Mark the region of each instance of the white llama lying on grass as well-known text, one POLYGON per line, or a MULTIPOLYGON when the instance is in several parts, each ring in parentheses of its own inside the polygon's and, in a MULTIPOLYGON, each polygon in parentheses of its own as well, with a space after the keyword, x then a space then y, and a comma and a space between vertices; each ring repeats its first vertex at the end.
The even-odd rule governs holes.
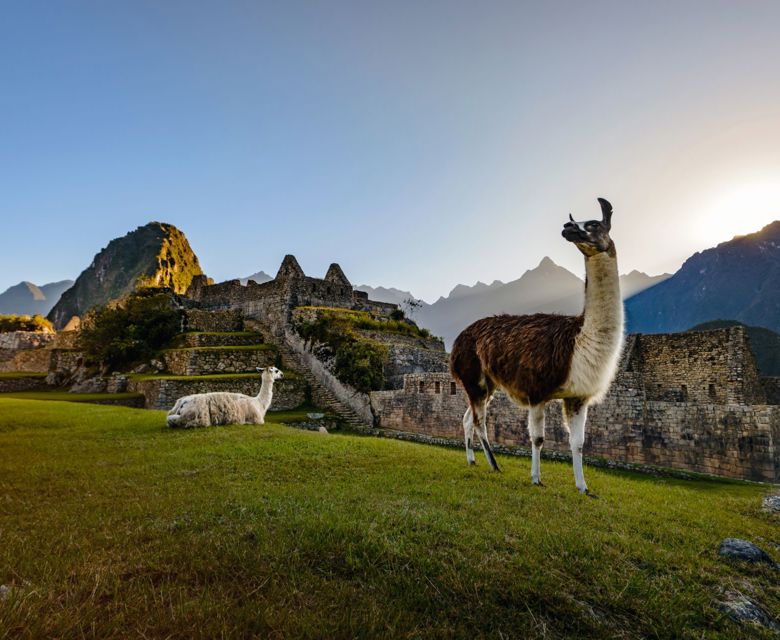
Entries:
POLYGON ((167 425, 171 427, 188 428, 232 424, 263 424, 265 415, 271 404, 273 393, 273 384, 275 380, 283 378, 283 373, 275 367, 263 368, 257 367, 263 381, 258 396, 248 396, 240 393, 216 392, 188 395, 177 400, 167 417, 167 425))

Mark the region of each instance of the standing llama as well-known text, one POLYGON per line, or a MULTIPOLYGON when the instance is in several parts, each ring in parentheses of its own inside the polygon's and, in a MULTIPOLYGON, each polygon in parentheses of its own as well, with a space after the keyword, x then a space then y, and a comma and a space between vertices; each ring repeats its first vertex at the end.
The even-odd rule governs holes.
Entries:
POLYGON ((274 381, 283 378, 283 373, 275 367, 263 368, 258 367, 256 371, 261 372, 262 383, 258 396, 252 396, 228 392, 216 392, 188 395, 177 400, 167 417, 167 426, 172 427, 188 428, 232 424, 263 424, 265 415, 272 402, 274 381))
POLYGON ((623 307, 620 292, 615 246, 610 237, 612 206, 607 200, 599 198, 603 219, 578 222, 570 215, 561 234, 568 241, 574 243, 584 256, 586 271, 584 312, 578 316, 563 316, 554 314, 500 315, 479 320, 464 329, 454 342, 450 360, 451 373, 463 386, 470 403, 463 419, 468 464, 474 464, 473 432, 476 427, 487 461, 494 470, 499 469, 489 443, 486 422, 488 404, 497 388, 502 388, 515 403, 528 408, 528 427, 532 445, 532 482, 541 486, 540 455, 544 440, 545 404, 554 399, 562 399, 564 420, 568 430, 576 485, 580 492, 588 494, 582 466, 582 454, 588 406, 601 400, 607 392, 616 370, 623 343, 623 307))

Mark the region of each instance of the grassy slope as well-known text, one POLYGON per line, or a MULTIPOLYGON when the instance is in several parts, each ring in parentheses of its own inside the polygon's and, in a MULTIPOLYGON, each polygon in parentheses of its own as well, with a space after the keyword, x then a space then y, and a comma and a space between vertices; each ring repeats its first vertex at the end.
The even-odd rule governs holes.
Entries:
POLYGON ((728 563, 717 559, 717 544, 725 536, 747 537, 779 556, 777 520, 758 511, 766 487, 726 482, 665 480, 588 468, 589 486, 603 498, 594 501, 576 494, 568 464, 543 462, 546 488, 530 487, 528 460, 504 459, 504 474, 490 473, 484 463, 468 468, 461 452, 390 440, 303 432, 272 424, 182 431, 165 430, 162 412, 50 402, 0 399, 0 582, 15 588, 0 605, 0 637, 274 637, 458 637, 739 638, 746 633, 711 605, 721 586, 737 587, 775 612, 780 608, 780 588, 771 570, 728 563))

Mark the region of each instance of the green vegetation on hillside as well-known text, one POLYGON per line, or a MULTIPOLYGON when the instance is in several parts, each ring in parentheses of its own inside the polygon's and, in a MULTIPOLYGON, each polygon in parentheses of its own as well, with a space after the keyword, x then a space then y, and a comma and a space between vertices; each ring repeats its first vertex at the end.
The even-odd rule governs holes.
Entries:
POLYGON ((120 302, 94 310, 85 317, 79 337, 79 346, 85 351, 87 363, 114 370, 126 370, 134 364, 151 357, 160 349, 170 343, 180 329, 181 312, 174 307, 171 297, 154 291, 142 291, 132 294, 120 302))
MULTIPOLYGON (((389 348, 380 342, 362 336, 355 330, 367 328, 377 321, 364 312, 328 308, 304 307, 302 309, 314 309, 318 312, 313 320, 296 320, 293 325, 301 337, 314 345, 320 359, 333 361, 333 373, 341 381, 364 393, 383 388, 385 379, 384 372, 389 356, 389 348)), ((403 324, 396 321, 388 321, 380 324, 403 324)))
POLYGON ((724 589, 743 591, 769 611, 780 610, 780 586, 773 568, 726 561, 717 557, 718 542, 729 536, 749 539, 778 557, 778 519, 760 512, 760 499, 768 487, 731 482, 673 480, 588 468, 588 482, 601 499, 594 501, 576 493, 569 464, 544 461, 545 488, 531 486, 527 459, 503 459, 503 474, 491 473, 481 459, 477 467, 466 466, 462 452, 399 441, 298 431, 277 425, 220 427, 187 431, 164 428, 164 413, 112 407, 0 399, 0 531, 0 583, 10 588, 0 605, 0 634, 5 637, 194 638, 241 637, 280 638, 620 638, 715 639, 772 638, 769 633, 733 622, 715 606, 724 589))
POLYGON ((780 334, 762 327, 749 326, 734 320, 714 320, 694 326, 688 331, 704 331, 739 326, 745 327, 753 354, 758 368, 763 376, 780 376, 780 334))
POLYGON ((420 328, 415 324, 399 317, 384 319, 374 318, 368 312, 329 307, 303 306, 296 309, 303 310, 311 310, 316 311, 319 319, 332 325, 356 329, 389 333, 395 333, 408 336, 425 338, 430 337, 430 332, 424 328, 420 328))
POLYGON ((35 332, 48 331, 50 332, 54 330, 52 323, 40 315, 0 315, 0 333, 18 331, 28 331, 35 332))

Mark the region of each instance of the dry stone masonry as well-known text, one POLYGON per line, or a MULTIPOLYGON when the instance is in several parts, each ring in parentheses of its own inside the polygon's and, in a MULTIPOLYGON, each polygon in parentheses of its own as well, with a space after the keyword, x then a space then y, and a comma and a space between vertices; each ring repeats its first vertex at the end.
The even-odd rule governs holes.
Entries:
MULTIPOLYGON (((317 313, 310 308, 324 307, 365 311, 379 319, 387 318, 398 306, 369 300, 366 293, 355 291, 340 266, 332 264, 323 279, 306 276, 294 256, 286 255, 274 280, 264 283, 230 281, 211 285, 206 277, 196 275, 181 302, 186 310, 177 349, 165 352, 159 374, 130 376, 126 390, 143 393, 147 407, 165 409, 183 394, 223 390, 254 394, 260 387, 260 376, 248 374, 257 366, 276 364, 299 373, 275 384, 273 409, 292 408, 313 397, 347 418, 351 425, 379 434, 438 443, 462 443, 462 417, 467 404, 462 391, 448 373, 448 357, 440 340, 364 331, 363 336, 387 344, 390 356, 385 373, 388 389, 364 395, 339 382, 291 328, 296 314, 317 313)), ((617 378, 604 402, 591 409, 585 444, 586 455, 629 465, 648 465, 769 482, 780 482, 780 378, 762 378, 757 370, 747 334, 742 326, 703 332, 628 336, 617 378)), ((79 366, 81 357, 72 338, 60 333, 55 338, 16 336, 0 338, 0 371, 56 371, 79 366)), ((527 415, 499 393, 490 406, 488 423, 492 439, 502 450, 522 452, 528 448, 527 415)), ((546 452, 559 457, 569 454, 567 434, 556 402, 548 406, 546 452)))

